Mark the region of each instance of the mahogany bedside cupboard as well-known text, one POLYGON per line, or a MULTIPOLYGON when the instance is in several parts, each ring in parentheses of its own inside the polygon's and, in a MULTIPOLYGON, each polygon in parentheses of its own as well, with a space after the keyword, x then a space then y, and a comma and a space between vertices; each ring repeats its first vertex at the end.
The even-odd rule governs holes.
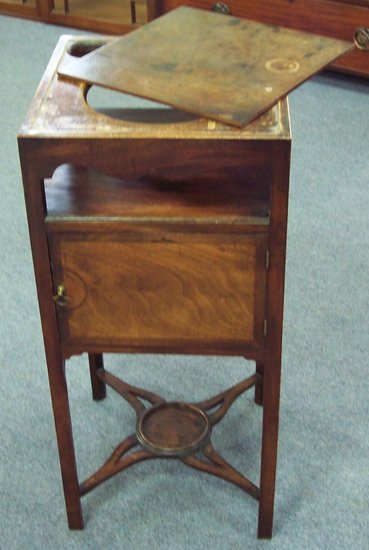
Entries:
POLYGON ((56 69, 74 56, 81 56, 102 44, 105 39, 91 41, 65 36, 60 39, 23 124, 18 139, 30 235, 69 528, 82 529, 81 496, 137 461, 158 457, 174 457, 192 467, 229 480, 245 490, 259 502, 258 537, 271 538, 272 531, 278 428, 285 258, 290 154, 290 133, 287 101, 282 99, 271 110, 241 130, 171 109, 131 109, 115 117, 95 111, 86 101, 88 85, 59 78, 56 69), (255 361, 255 374, 213 398, 194 404, 167 401, 150 391, 130 386, 103 368, 103 353, 157 353, 240 356, 255 361), (67 389, 65 365, 68 358, 84 352, 88 353, 93 397, 102 400, 108 383, 133 406, 137 414, 136 433, 122 441, 100 469, 83 482, 78 481, 67 389), (255 386, 255 402, 264 407, 260 475, 258 487, 238 472, 217 453, 211 443, 211 427, 221 420, 234 400, 248 388, 255 386))

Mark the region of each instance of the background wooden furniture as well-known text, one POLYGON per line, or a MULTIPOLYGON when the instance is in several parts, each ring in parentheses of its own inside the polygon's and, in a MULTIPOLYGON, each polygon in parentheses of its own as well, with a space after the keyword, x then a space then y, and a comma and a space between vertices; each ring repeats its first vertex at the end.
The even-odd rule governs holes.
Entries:
POLYGON ((229 0, 222 2, 212 0, 158 0, 156 13, 159 15, 184 4, 205 9, 212 9, 223 13, 271 24, 274 24, 325 35, 350 41, 353 40, 357 43, 357 47, 334 63, 332 67, 344 71, 368 77, 369 73, 369 0, 338 0, 334 1, 318 0, 229 0))
POLYGON ((117 34, 123 34, 130 31, 137 25, 143 24, 154 17, 153 5, 155 0, 37 0, 0 0, 0 14, 14 15, 40 21, 99 32, 117 34))
POLYGON ((175 456, 190 466, 227 479, 251 494, 259 503, 258 536, 266 538, 272 534, 278 427, 290 147, 289 119, 286 99, 278 103, 273 109, 242 130, 169 109, 117 112, 114 118, 95 112, 86 102, 87 86, 57 78, 56 66, 95 47, 82 39, 62 38, 49 64, 18 138, 34 265, 69 527, 82 529, 81 496, 132 463, 157 456, 175 456), (256 374, 230 389, 198 405, 165 404, 158 395, 129 386, 103 369, 104 352, 145 352, 235 355, 255 361, 256 374), (138 418, 137 434, 124 440, 101 468, 81 484, 78 480, 66 382, 66 361, 72 354, 88 353, 94 399, 104 398, 106 383, 112 386, 135 408, 138 418), (263 429, 259 486, 250 481, 226 463, 210 444, 211 426, 221 420, 236 397, 254 385, 256 402, 263 406, 263 429), (177 429, 176 417, 183 408, 189 424, 184 433, 176 433, 184 452, 169 438, 157 436, 163 410, 168 405, 173 428, 177 429), (151 402, 154 410, 144 408, 141 399, 151 402), (127 450, 139 449, 127 456, 127 450))
POLYGON ((87 4, 82 0, 9 0, 0 0, 0 13, 18 16, 51 23, 105 33, 123 34, 163 13, 184 4, 205 9, 213 9, 236 16, 289 27, 356 42, 357 48, 333 64, 332 68, 367 77, 369 76, 369 0, 244 0, 228 0, 224 2, 213 0, 130 0, 90 0, 87 4))

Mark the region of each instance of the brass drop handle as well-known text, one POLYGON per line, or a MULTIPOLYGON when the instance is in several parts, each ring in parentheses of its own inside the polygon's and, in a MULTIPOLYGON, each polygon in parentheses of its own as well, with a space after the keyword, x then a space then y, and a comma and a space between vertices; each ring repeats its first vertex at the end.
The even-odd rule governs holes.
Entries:
POLYGON ((54 301, 57 305, 61 307, 65 307, 68 303, 69 301, 69 297, 67 293, 66 289, 63 283, 61 283, 57 288, 56 294, 53 297, 54 301))
POLYGON ((361 27, 354 32, 354 42, 358 49, 363 50, 368 50, 369 52, 369 28, 361 27))
POLYGON ((230 15, 231 13, 230 7, 226 4, 222 2, 216 2, 212 7, 212 11, 226 15, 230 15))

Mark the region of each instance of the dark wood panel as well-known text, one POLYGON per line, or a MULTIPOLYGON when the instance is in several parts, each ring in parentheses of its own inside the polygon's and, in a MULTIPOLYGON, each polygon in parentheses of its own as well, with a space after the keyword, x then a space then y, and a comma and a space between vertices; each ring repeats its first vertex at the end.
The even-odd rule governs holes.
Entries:
POLYGON ((58 315, 63 339, 68 341, 135 345, 172 343, 225 343, 238 345, 261 341, 263 337, 266 236, 224 236, 193 234, 189 235, 173 234, 169 236, 153 234, 150 241, 124 240, 124 235, 115 235, 109 240, 93 237, 81 239, 51 236, 55 285, 64 284, 69 300, 67 307, 58 307, 58 315))
POLYGON ((203 177, 185 179, 180 177, 169 179, 148 176, 136 179, 121 179, 104 176, 95 171, 69 165, 64 165, 57 169, 52 179, 46 181, 46 198, 49 223, 58 218, 63 218, 67 223, 72 218, 102 218, 127 218, 139 220, 151 219, 176 221, 185 220, 189 223, 205 221, 216 223, 267 223, 269 212, 269 194, 270 176, 268 180, 266 170, 248 169, 218 173, 216 178, 203 177))

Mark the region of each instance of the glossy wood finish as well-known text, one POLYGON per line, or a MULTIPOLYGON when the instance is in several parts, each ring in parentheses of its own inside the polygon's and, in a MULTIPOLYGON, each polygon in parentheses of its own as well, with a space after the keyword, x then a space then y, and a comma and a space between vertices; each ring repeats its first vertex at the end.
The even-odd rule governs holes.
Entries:
POLYGON ((242 164, 242 146, 237 147, 234 143, 225 143, 221 156, 210 164, 209 160, 215 151, 210 146, 194 142, 191 161, 189 167, 173 152, 174 157, 169 158, 169 143, 166 166, 160 169, 161 174, 122 178, 105 176, 91 169, 69 165, 63 165, 57 168, 52 178, 45 181, 47 208, 47 227, 49 231, 68 230, 72 222, 86 221, 89 217, 106 220, 141 222, 149 218, 153 222, 168 219, 179 224, 202 224, 220 222, 228 226, 238 224, 257 226, 260 231, 266 231, 269 220, 269 187, 260 185, 260 178, 270 178, 270 169, 262 165, 263 156, 259 153, 259 159, 255 154, 245 167, 237 171, 231 169, 237 164, 242 164), (211 197, 207 190, 211 186, 211 197), (196 148, 199 155, 195 158, 196 148))
POLYGON ((76 350, 78 345, 95 345, 105 350, 139 346, 143 349, 182 349, 193 353, 198 346, 218 349, 248 345, 254 347, 262 345, 264 314, 266 237, 256 235, 208 235, 194 232, 182 233, 163 231, 151 232, 146 228, 145 233, 128 234, 123 230, 118 233, 90 234, 85 232, 76 236, 50 237, 51 255, 55 288, 63 282, 70 297, 69 304, 58 309, 60 335, 63 347, 76 350), (213 275, 209 281, 209 266, 213 267, 213 275))
MULTIPOLYGON (((247 0, 227 0, 223 3, 228 7, 231 15, 274 25, 279 25, 354 42, 354 33, 359 27, 369 28, 369 5, 363 5, 362 0, 351 2, 339 2, 324 0, 247 0)), ((369 50, 361 50, 356 47, 331 65, 330 67, 367 77, 369 76, 369 50)), ((161 0, 158 4, 157 15, 177 8, 185 3, 181 0, 161 0)), ((216 0, 187 0, 185 5, 211 10, 216 4, 216 0)))
POLYGON ((250 354, 260 354, 264 343, 265 317, 266 237, 258 235, 226 235, 212 236, 199 233, 156 233, 142 234, 134 239, 123 231, 119 233, 94 235, 91 243, 85 243, 91 236, 86 234, 78 240, 67 238, 61 242, 53 235, 50 240, 55 295, 59 284, 63 283, 70 298, 66 307, 58 307, 59 330, 64 356, 68 357, 74 353, 104 351, 135 351, 138 345, 142 351, 161 351, 181 353, 242 353, 246 344, 250 354), (209 260, 216 274, 207 284, 209 260), (195 252, 199 256, 195 262, 195 252), (182 262, 178 268, 178 258, 182 262))
POLYGON ((59 74, 91 84, 95 84, 147 98, 235 126, 242 126, 270 108, 282 97, 329 63, 353 47, 350 43, 259 23, 229 16, 225 17, 215 13, 183 6, 136 30, 59 69, 59 74))
POLYGON ((263 363, 263 390, 262 394, 263 408, 263 437, 260 482, 260 498, 258 532, 259 538, 269 538, 272 532, 275 484, 276 474, 276 457, 278 441, 278 428, 282 347, 285 265, 287 226, 288 198, 290 150, 281 142, 273 144, 273 180, 271 201, 270 248, 270 261, 268 273, 267 294, 268 299, 267 312, 268 328, 266 336, 265 359, 258 364, 263 363))
POLYGON ((238 355, 256 361, 258 373, 249 380, 196 406, 209 411, 212 424, 220 421, 237 395, 255 384, 263 392, 263 425, 262 456, 259 488, 225 462, 209 443, 202 448, 203 458, 192 455, 183 459, 187 465, 231 481, 259 500, 259 537, 271 537, 277 451, 279 398, 290 139, 287 101, 280 101, 273 109, 241 130, 212 121, 160 112, 153 124, 153 114, 143 111, 140 123, 136 113, 115 113, 114 117, 94 111, 86 101, 88 86, 60 80, 55 69, 71 59, 70 51, 84 47, 85 39, 65 37, 59 43, 36 94, 18 137, 30 235, 69 527, 82 529, 81 496, 128 466, 154 456, 148 450, 135 448, 139 444, 136 435, 128 436, 99 470, 83 483, 78 481, 64 363, 71 354, 88 352, 93 398, 103 399, 106 384, 112 385, 140 412, 140 399, 161 403, 161 397, 137 388, 131 389, 104 370, 102 355, 104 351, 216 354, 238 355), (69 295, 61 307, 53 299, 63 282, 69 295))
POLYGON ((155 0, 135 0, 130 1, 112 0, 108 2, 101 0, 94 0, 87 2, 76 0, 38 0, 30 2, 0 0, 0 13, 4 15, 10 15, 34 20, 50 24, 62 25, 66 27, 72 27, 90 31, 120 35, 129 32, 134 28, 145 23, 154 17, 155 9, 155 0))

